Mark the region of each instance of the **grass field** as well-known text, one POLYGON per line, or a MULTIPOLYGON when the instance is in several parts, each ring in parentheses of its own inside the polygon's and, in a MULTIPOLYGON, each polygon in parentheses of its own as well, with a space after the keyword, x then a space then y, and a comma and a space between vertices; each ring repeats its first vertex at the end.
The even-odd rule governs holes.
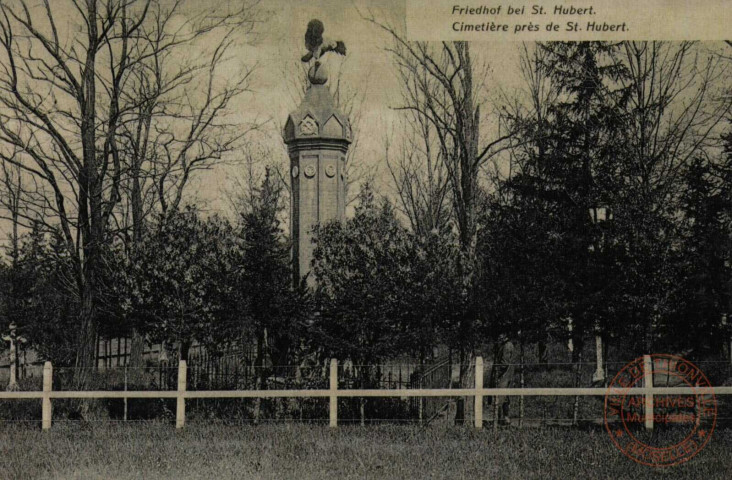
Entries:
POLYGON ((348 426, 332 430, 326 427, 289 424, 252 426, 190 425, 178 433, 170 424, 105 424, 90 426, 56 424, 48 433, 23 425, 0 425, 0 479, 217 479, 344 479, 367 478, 380 479, 425 478, 488 479, 505 478, 538 479, 597 478, 614 480, 649 478, 711 479, 732 477, 732 430, 718 430, 706 448, 688 463, 665 469, 650 468, 635 464, 615 449, 604 430, 550 429, 506 429, 495 432, 456 427, 376 426, 348 426))

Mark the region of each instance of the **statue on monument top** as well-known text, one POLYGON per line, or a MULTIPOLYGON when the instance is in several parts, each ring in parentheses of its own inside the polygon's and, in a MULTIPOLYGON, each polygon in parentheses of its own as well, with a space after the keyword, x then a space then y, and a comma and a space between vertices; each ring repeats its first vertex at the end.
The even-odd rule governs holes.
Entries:
POLYGON ((326 53, 331 51, 342 55, 346 55, 346 47, 343 41, 333 41, 323 37, 324 27, 323 23, 317 19, 313 19, 308 24, 305 36, 305 45, 308 53, 300 59, 304 62, 308 62, 314 59, 314 64, 308 72, 308 79, 313 84, 324 84, 327 80, 327 73, 321 64, 320 57, 326 53))

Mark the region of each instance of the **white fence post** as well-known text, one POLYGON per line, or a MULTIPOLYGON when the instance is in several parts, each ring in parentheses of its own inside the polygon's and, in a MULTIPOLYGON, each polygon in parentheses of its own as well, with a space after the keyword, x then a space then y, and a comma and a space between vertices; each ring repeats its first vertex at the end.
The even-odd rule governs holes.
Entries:
MULTIPOLYGON (((482 399, 487 395, 493 396, 493 425, 497 428, 498 411, 496 397, 497 389, 484 387, 484 363, 482 357, 475 357, 476 377, 474 388, 444 389, 439 388, 415 389, 361 389, 340 391, 338 387, 338 363, 335 358, 330 361, 329 389, 277 390, 259 391, 255 390, 201 391, 187 392, 187 368, 185 360, 179 363, 178 387, 176 391, 74 391, 52 392, 53 368, 51 362, 44 362, 42 391, 24 392, 8 392, 0 389, 0 400, 29 398, 42 400, 42 428, 47 431, 52 425, 52 398, 177 398, 176 428, 183 428, 185 423, 185 398, 264 398, 271 397, 294 398, 303 397, 328 398, 330 403, 330 427, 338 427, 338 396, 367 398, 380 397, 475 397, 475 425, 481 429, 483 417, 482 399)), ((655 387, 653 376, 653 362, 651 356, 645 355, 643 359, 643 387, 632 387, 627 395, 644 396, 644 427, 650 430, 654 428, 654 395, 690 395, 699 393, 691 387, 655 387)), ((588 388, 525 388, 513 389, 507 396, 608 396, 609 389, 596 387, 588 388)), ((701 389, 706 393, 713 391, 714 395, 732 395, 732 385, 701 389)), ((613 392, 623 391, 615 387, 613 392)))
POLYGON ((42 409, 42 429, 47 430, 51 428, 52 420, 52 406, 50 397, 50 393, 52 390, 52 385, 53 371, 51 361, 46 361, 43 370, 43 388, 42 409))
MULTIPOLYGON (((654 413, 653 402, 653 393, 645 393, 645 428, 651 430, 654 428, 654 421, 653 417, 654 413)), ((644 388, 653 388, 653 378, 652 361, 650 355, 644 355, 644 388)))
POLYGON ((330 427, 337 427, 338 419, 337 421, 338 399, 337 393, 338 385, 338 370, 337 368, 338 364, 336 359, 331 359, 330 364, 330 393, 331 391, 330 400, 330 424, 329 422, 330 427))
POLYGON ((475 388, 476 390, 474 398, 474 416, 475 426, 477 429, 481 429, 483 425, 483 396, 481 392, 483 387, 484 371, 483 358, 479 355, 475 360, 475 388))
POLYGON ((178 390, 176 416, 176 429, 183 429, 185 422, 185 395, 187 384, 187 368, 185 359, 179 362, 178 377, 178 390))

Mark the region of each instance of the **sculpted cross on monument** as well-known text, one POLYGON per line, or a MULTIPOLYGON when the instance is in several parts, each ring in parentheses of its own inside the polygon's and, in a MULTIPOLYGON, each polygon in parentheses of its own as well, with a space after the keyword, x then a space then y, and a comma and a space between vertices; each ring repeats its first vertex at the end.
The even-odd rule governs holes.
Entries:
POLYGON ((323 37, 324 27, 320 20, 314 19, 309 22, 305 36, 305 43, 308 53, 301 58, 303 62, 312 62, 308 75, 309 84, 301 104, 289 114, 283 133, 284 141, 287 145, 291 169, 291 224, 294 272, 294 280, 297 285, 304 276, 311 287, 316 283, 310 273, 314 250, 313 231, 315 226, 332 221, 343 221, 345 215, 346 193, 346 158, 352 135, 348 117, 339 110, 326 84, 327 74, 321 60, 322 56, 330 51, 345 56, 346 48, 342 41, 332 41, 323 37))
POLYGON ((308 24, 305 36, 305 47, 309 52, 300 59, 304 62, 309 62, 314 59, 315 61, 308 73, 308 79, 313 84, 324 84, 327 80, 327 73, 322 65, 319 58, 326 53, 330 52, 334 52, 341 55, 346 55, 346 47, 343 41, 332 41, 323 36, 324 30, 324 25, 319 19, 313 19, 308 24))

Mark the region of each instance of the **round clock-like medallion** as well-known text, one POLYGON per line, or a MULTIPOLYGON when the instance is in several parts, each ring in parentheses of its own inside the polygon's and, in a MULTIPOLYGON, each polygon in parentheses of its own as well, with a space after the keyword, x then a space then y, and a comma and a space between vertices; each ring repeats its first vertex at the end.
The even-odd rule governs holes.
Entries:
POLYGON ((314 166, 313 165, 309 165, 305 167, 304 172, 307 177, 311 178, 315 175, 316 171, 314 166))
POLYGON ((297 178, 299 171, 298 166, 296 165, 292 167, 291 174, 292 178, 297 178))
POLYGON ((336 172, 336 168, 335 165, 331 164, 330 164, 326 166, 325 171, 325 172, 328 177, 332 177, 335 176, 336 172))

